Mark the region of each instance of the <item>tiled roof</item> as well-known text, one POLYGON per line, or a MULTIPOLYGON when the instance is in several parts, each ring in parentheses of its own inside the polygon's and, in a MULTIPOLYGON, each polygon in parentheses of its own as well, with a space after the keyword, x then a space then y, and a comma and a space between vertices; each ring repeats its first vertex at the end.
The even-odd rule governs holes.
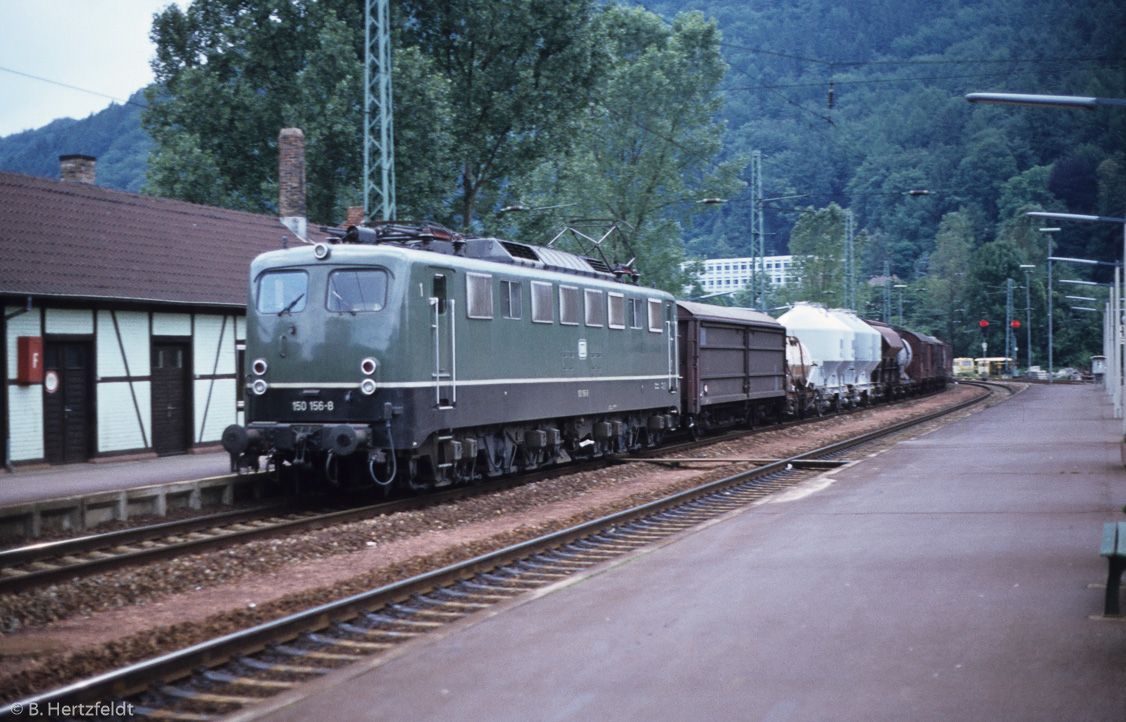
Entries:
MULTIPOLYGON (((94 298, 208 305, 240 306, 246 304, 249 263, 260 253, 282 247, 283 239, 292 247, 303 243, 276 218, 102 188, 92 185, 0 171, 0 295, 94 298)), ((310 227, 311 240, 324 240, 310 227)))

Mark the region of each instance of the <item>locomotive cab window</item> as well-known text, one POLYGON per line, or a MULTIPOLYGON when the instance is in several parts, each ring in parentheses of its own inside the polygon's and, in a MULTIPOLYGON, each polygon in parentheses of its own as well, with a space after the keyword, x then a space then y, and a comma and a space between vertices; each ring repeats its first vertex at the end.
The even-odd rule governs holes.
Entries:
POLYGON ((447 304, 447 287, 446 276, 441 274, 434 274, 432 281, 432 298, 437 298, 438 314, 443 316, 446 312, 447 304))
POLYGON ((537 323, 552 323, 554 319, 552 285, 551 283, 531 281, 531 300, 532 322, 537 323))
POLYGON ((276 271, 268 271, 259 276, 257 287, 256 310, 261 313, 271 313, 281 315, 287 313, 299 313, 305 309, 308 286, 308 273, 300 270, 280 270, 276 271))
POLYGON ((649 299, 648 304, 648 327, 650 332, 661 333, 664 326, 662 308, 662 301, 655 299, 649 299))
POLYGON ((330 312, 372 312, 381 310, 385 306, 388 276, 386 272, 380 269, 357 269, 353 270, 335 270, 328 276, 326 307, 330 312))
POLYGON ((467 283, 466 287, 467 293, 467 311, 469 318, 482 319, 493 319, 493 306, 492 275, 468 273, 466 277, 467 283))

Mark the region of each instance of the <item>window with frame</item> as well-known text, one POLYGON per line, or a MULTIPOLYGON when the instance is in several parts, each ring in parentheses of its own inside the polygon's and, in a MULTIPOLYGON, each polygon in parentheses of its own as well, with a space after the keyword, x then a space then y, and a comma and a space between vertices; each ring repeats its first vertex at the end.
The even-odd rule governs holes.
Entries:
POLYGON ((487 274, 481 274, 467 273, 466 277, 467 305, 467 314, 469 318, 480 319, 492 319, 494 314, 493 309, 493 299, 492 276, 487 274))
POLYGON ((612 292, 607 295, 607 304, 608 326, 614 329, 625 329, 625 300, 624 295, 612 292))
POLYGON ((566 325, 578 325, 580 317, 579 300, 579 291, 578 287, 563 286, 559 286, 560 311, 559 315, 561 324, 566 325))
POLYGON ((531 281, 531 302, 532 322, 537 323, 554 323, 552 283, 531 281))
POLYGON ((643 328, 643 300, 636 298, 628 298, 629 326, 632 329, 639 329, 643 328))
POLYGON ((257 287, 256 308, 258 312, 279 314, 288 313, 299 313, 305 308, 308 285, 308 273, 301 270, 279 270, 265 272, 258 277, 257 287))
POLYGON ((331 272, 328 278, 326 307, 329 312, 372 312, 381 310, 385 305, 388 282, 388 275, 383 269, 342 269, 331 272))
POLYGON ((518 320, 522 318, 522 283, 518 281, 501 280, 501 293, 502 317, 508 319, 518 320))
POLYGON ((648 299, 648 325, 649 331, 656 333, 661 333, 664 327, 663 316, 663 302, 657 299, 648 299))
POLYGON ((584 289, 584 295, 585 325, 593 327, 601 327, 604 323, 603 295, 601 291, 594 289, 584 289))

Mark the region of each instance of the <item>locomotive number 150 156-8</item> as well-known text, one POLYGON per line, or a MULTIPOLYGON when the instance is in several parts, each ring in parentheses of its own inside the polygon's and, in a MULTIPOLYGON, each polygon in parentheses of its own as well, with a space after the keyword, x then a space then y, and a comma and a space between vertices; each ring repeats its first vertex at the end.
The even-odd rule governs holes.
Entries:
POLYGON ((333 401, 326 401, 314 400, 310 401, 298 400, 292 401, 292 410, 295 412, 316 411, 331 411, 335 408, 333 401))

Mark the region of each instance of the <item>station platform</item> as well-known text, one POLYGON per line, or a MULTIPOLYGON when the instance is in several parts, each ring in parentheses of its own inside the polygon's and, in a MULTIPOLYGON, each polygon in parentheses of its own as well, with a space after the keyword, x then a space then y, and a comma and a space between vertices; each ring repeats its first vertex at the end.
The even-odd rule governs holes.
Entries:
POLYGON ((24 469, 17 467, 15 472, 0 471, 0 507, 12 505, 129 489, 172 482, 200 480, 230 475, 229 455, 221 449, 200 453, 143 459, 69 464, 44 468, 24 469))
POLYGON ((1098 555, 1103 522, 1124 519, 1126 475, 1119 453, 1122 430, 1099 386, 1031 386, 1009 400, 806 483, 803 487, 664 543, 652 551, 405 646, 394 656, 334 673, 305 687, 301 698, 281 698, 233 717, 280 722, 309 720, 614 720, 904 721, 1116 721, 1126 719, 1126 622, 1102 617, 1107 561, 1098 555))

